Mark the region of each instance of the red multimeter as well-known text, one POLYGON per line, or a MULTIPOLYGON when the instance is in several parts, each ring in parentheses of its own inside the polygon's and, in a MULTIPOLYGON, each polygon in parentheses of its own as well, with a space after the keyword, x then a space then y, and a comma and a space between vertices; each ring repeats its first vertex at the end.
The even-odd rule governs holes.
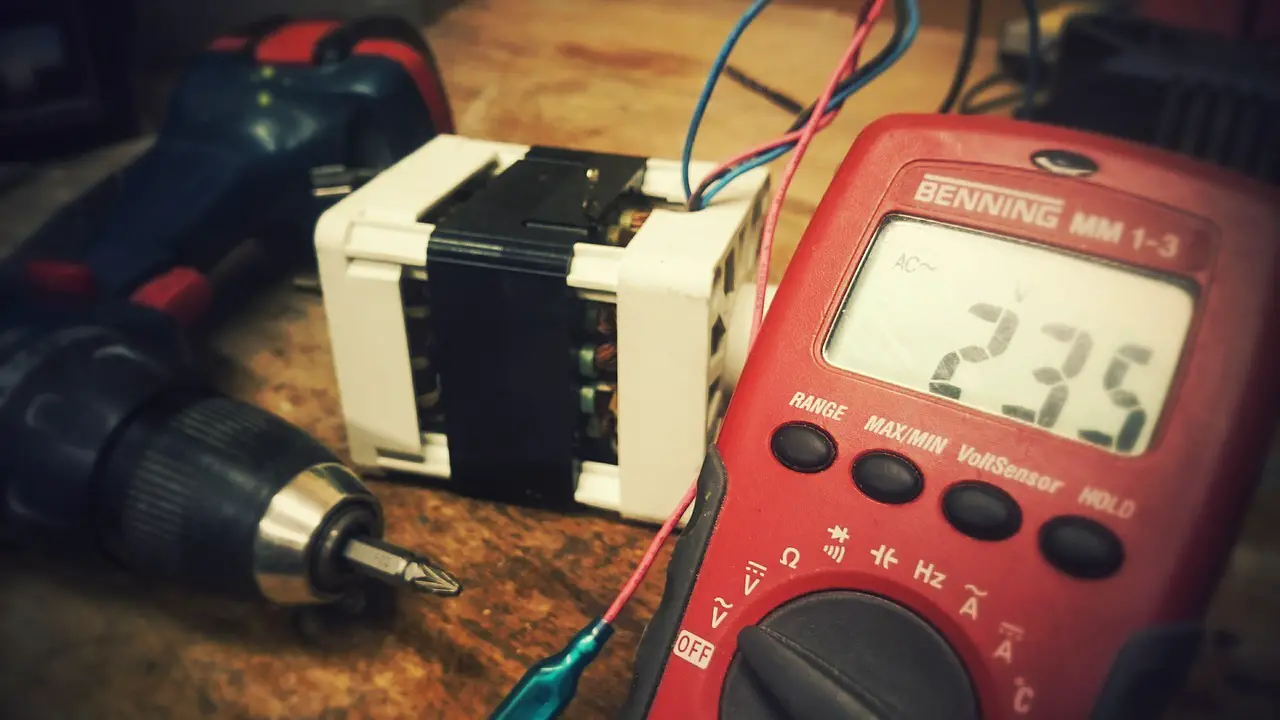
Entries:
POLYGON ((1012 121, 946 116, 898 116, 874 123, 855 143, 814 216, 785 277, 701 475, 698 505, 670 563, 663 601, 641 644, 627 717, 759 719, 908 718, 1141 718, 1156 715, 1196 652, 1201 618, 1258 472, 1274 418, 1274 363, 1280 211, 1270 190, 1184 159, 1101 137, 1012 121))

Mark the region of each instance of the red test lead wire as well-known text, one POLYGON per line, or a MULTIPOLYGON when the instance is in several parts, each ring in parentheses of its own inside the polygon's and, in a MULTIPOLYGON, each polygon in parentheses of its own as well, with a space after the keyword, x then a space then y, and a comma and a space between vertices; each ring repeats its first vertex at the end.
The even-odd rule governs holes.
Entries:
POLYGON ((611 605, 602 617, 604 622, 612 624, 634 593, 648 572, 662 548, 666 539, 673 531, 676 525, 696 496, 697 486, 696 482, 689 487, 684 496, 656 534, 638 565, 611 605))
MULTIPOLYGON (((780 146, 798 141, 803 133, 802 128, 751 148, 725 161, 713 169, 701 182, 695 192, 695 196, 702 196, 711 184, 738 165, 746 161, 768 152, 780 146)), ((834 110, 820 117, 820 130, 833 122, 840 110, 834 110)))
MULTIPOLYGON (((612 625, 647 574, 674 528, 697 496, 696 481, 688 490, 654 537, 638 565, 605 614, 582 629, 563 650, 535 664, 530 668, 491 716, 489 720, 549 720, 558 717, 574 696, 582 671, 599 655, 612 632, 612 625)), ((763 312, 765 283, 768 277, 769 254, 783 199, 801 158, 815 134, 833 115, 815 113, 802 130, 763 227, 751 341, 755 339, 763 312)), ((852 69, 861 47, 885 0, 875 0, 864 22, 860 24, 839 66, 815 107, 826 107, 842 77, 852 69)))
MULTIPOLYGON (((827 124, 831 116, 814 113, 804 128, 800 130, 796 145, 778 188, 763 227, 757 278, 757 290, 752 321, 751 340, 753 343, 762 319, 770 259, 770 251, 783 200, 801 159, 816 132, 827 124)), ((607 611, 602 617, 603 623, 612 624, 632 596, 648 572, 667 539, 696 496, 696 481, 688 490, 670 516, 655 535, 642 559, 607 611)), ((840 80, 850 72, 870 29, 880 14, 885 0, 875 0, 866 15, 866 21, 859 25, 848 48, 815 106, 824 107, 828 104, 840 80)))
POLYGON ((533 664, 490 716, 490 720, 551 720, 559 716, 571 701, 584 670, 598 656, 613 633, 612 624, 652 566, 665 541, 695 497, 697 484, 691 486, 676 508, 655 536, 638 566, 613 603, 602 617, 591 621, 571 639, 564 649, 533 664))
MULTIPOLYGON (((694 197, 702 198, 710 186, 740 164, 769 152, 777 148, 797 141, 803 132, 803 126, 800 127, 782 136, 761 144, 723 162, 704 177, 693 194, 694 197)), ((859 14, 855 31, 859 27, 871 24, 874 19, 870 15, 877 0, 867 0, 859 14)), ((839 81, 843 82, 851 76, 858 66, 861 49, 860 45, 853 53, 853 57, 839 81)), ((820 122, 819 130, 825 129, 838 116, 840 108, 824 113, 820 122)))
MULTIPOLYGON (((815 112, 804 127, 781 178, 775 195, 766 216, 762 231, 756 282, 756 292, 749 343, 754 344, 763 318, 770 264, 772 246, 785 196, 808 146, 822 125, 823 116, 815 112)), ((823 108, 828 105, 840 81, 851 68, 871 28, 879 17, 885 0, 876 0, 867 13, 866 22, 859 25, 849 47, 814 107, 823 108)))

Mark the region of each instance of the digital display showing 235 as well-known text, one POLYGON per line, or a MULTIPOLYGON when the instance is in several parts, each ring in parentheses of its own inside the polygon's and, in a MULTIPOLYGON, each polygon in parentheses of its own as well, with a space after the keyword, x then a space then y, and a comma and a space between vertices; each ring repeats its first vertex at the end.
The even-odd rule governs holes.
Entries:
POLYGON ((1192 290, 1180 282, 997 236, 904 216, 893 216, 882 225, 852 285, 823 351, 830 364, 903 387, 948 399, 992 415, 1013 418, 1051 433, 1124 455, 1144 453, 1161 415, 1193 316, 1195 299, 1192 290))

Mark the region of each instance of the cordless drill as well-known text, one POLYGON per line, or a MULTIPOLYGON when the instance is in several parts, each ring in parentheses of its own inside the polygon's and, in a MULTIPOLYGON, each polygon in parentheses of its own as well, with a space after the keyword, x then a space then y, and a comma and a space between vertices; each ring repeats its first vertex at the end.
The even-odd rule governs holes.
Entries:
POLYGON ((457 580, 422 557, 382 541, 382 510, 370 491, 321 444, 277 417, 204 388, 187 355, 184 330, 243 293, 245 280, 309 257, 314 222, 329 204, 437 133, 452 130, 450 111, 429 51, 418 32, 402 20, 375 18, 346 22, 271 18, 214 41, 178 81, 164 126, 150 151, 57 214, 0 271, 0 447, 0 536, 20 544, 74 541, 99 548, 135 570, 222 594, 296 605, 339 599, 361 575, 439 595, 458 594, 457 580), (251 239, 257 252, 241 252, 251 239))
POLYGON ((452 116, 434 60, 420 33, 401 18, 373 17, 346 22, 272 17, 217 39, 188 66, 175 85, 161 131, 148 151, 62 210, 31 237, 13 259, 22 259, 25 273, 46 288, 124 298, 166 311, 185 325, 204 320, 209 311, 225 312, 249 282, 313 261, 312 236, 319 215, 340 198, 439 133, 453 132, 452 116))
POLYGON ((456 579, 418 555, 383 542, 381 508, 376 498, 327 448, 294 426, 254 406, 216 394, 203 386, 188 359, 176 322, 155 310, 137 305, 13 291, 0 294, 0 445, 0 535, 20 545, 75 542, 98 548, 137 571, 220 594, 294 604, 325 602, 341 597, 361 574, 433 594, 455 595, 460 589, 456 579))

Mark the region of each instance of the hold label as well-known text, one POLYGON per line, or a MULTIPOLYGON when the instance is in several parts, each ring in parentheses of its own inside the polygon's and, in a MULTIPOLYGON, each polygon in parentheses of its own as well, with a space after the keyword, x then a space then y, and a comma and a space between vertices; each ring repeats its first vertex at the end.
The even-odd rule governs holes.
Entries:
POLYGON ((1086 486, 1081 492, 1077 500, 1080 505, 1087 506, 1123 519, 1131 518, 1136 511, 1137 506, 1135 501, 1117 496, 1103 490, 1089 486, 1086 486))

